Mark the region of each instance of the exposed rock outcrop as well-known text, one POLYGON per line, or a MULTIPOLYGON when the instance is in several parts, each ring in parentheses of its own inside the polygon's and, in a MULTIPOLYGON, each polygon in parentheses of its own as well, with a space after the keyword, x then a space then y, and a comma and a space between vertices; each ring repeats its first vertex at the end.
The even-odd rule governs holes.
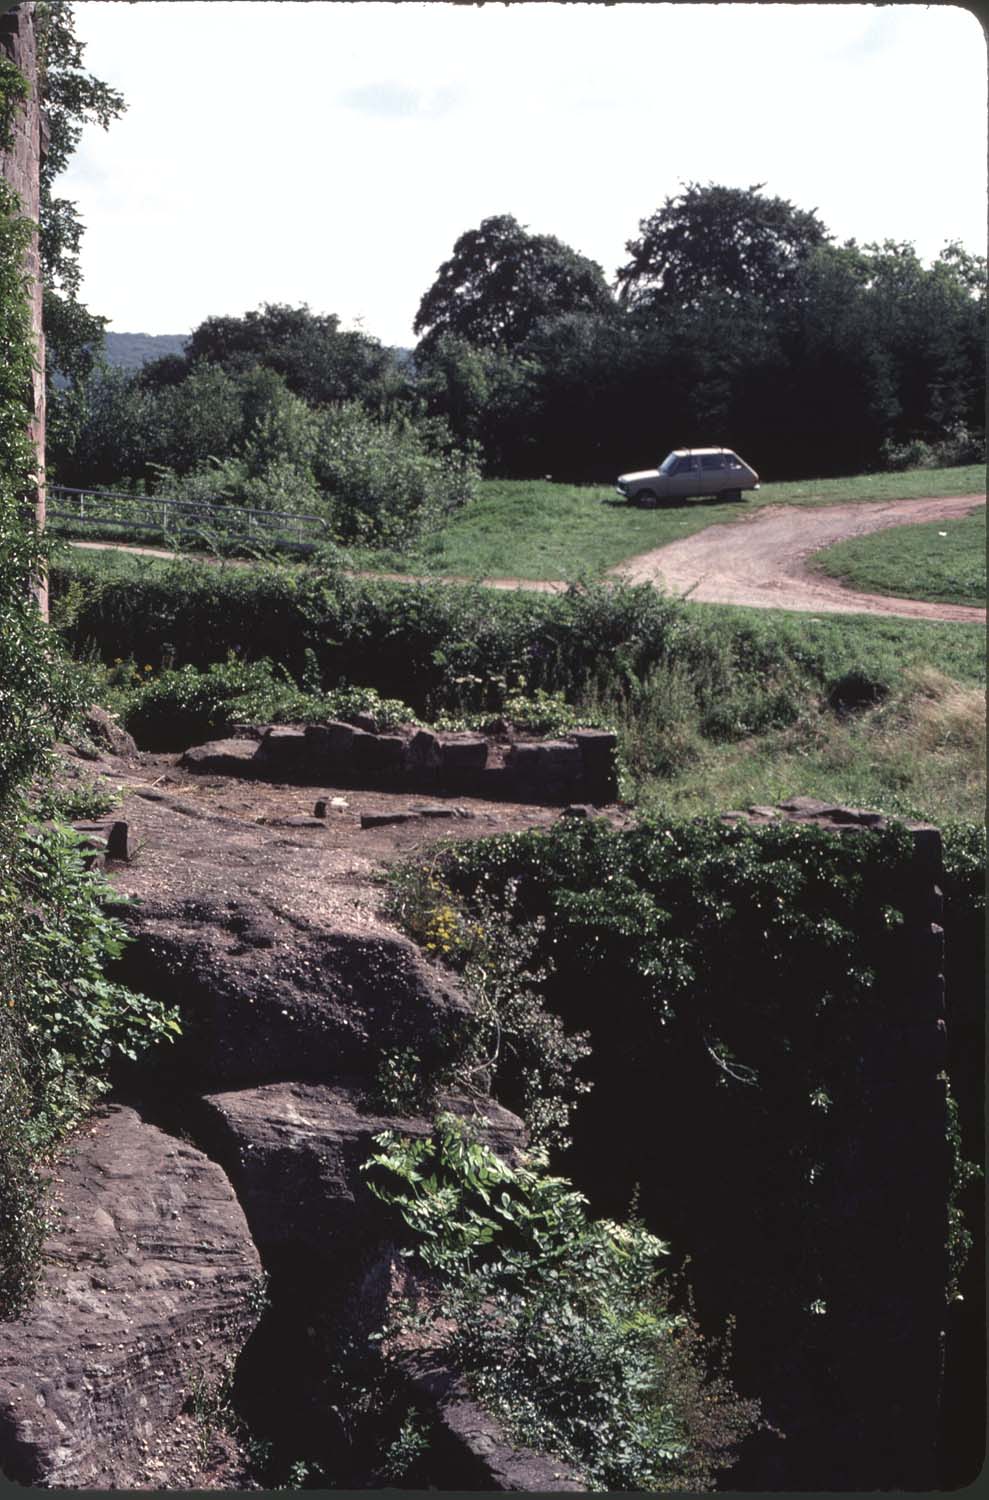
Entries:
MULTIPOLYGON (((292 1251, 339 1260, 346 1246, 368 1231, 369 1221, 376 1217, 376 1202, 364 1184, 360 1169, 373 1150, 373 1137, 387 1128, 406 1136, 428 1136, 433 1128, 433 1118, 385 1116, 367 1111, 360 1079, 330 1084, 280 1083, 208 1096, 204 1101, 205 1116, 199 1131, 214 1155, 223 1162, 237 1190, 255 1240, 265 1256, 292 1251)), ((435 1107, 475 1119, 479 1136, 498 1154, 511 1160, 526 1143, 523 1122, 490 1099, 476 1104, 446 1094, 435 1107)))
POLYGON ((8 1477, 28 1485, 129 1488, 136 1485, 147 1454, 168 1445, 169 1429, 197 1379, 213 1377, 240 1350, 256 1319, 250 1304, 261 1266, 242 1211, 223 1170, 193 1147, 146 1123, 130 1108, 111 1107, 74 1141, 59 1172, 56 1223, 47 1241, 45 1278, 34 1306, 18 1321, 4 1326, 0 1349, 0 1450, 8 1477))

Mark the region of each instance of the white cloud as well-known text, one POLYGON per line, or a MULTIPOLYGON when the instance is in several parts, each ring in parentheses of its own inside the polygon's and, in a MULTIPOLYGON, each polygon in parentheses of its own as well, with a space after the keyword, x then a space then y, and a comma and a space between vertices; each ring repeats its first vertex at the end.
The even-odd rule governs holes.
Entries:
POLYGON ((912 239, 927 258, 949 237, 981 250, 985 232, 985 51, 979 23, 959 7, 785 5, 463 5, 190 0, 125 5, 88 0, 75 8, 88 66, 124 91, 129 112, 105 134, 91 128, 59 190, 77 199, 86 224, 84 297, 119 329, 182 333, 211 313, 240 312, 265 300, 297 302, 356 318, 388 342, 409 343, 417 303, 458 235, 492 213, 511 213, 540 232, 553 233, 614 272, 639 221, 688 180, 755 184, 817 211, 838 237, 912 239))

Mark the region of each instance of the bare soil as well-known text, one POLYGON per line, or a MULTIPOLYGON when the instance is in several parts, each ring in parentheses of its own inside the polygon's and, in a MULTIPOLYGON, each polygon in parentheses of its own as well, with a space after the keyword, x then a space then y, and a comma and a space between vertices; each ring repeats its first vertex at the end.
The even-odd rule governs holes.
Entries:
POLYGON ((633 558, 611 571, 616 575, 634 583, 651 582, 696 601, 822 613, 859 613, 948 621, 986 621, 986 609, 860 593, 812 570, 808 564, 814 554, 838 542, 894 526, 960 518, 985 504, 985 496, 963 496, 809 508, 772 505, 737 523, 712 526, 692 536, 633 558))

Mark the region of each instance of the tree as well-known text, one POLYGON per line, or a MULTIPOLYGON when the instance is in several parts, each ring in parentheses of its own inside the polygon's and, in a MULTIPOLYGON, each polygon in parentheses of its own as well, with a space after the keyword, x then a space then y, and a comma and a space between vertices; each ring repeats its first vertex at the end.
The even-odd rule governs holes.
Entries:
MULTIPOLYGON (((304 304, 298 307, 269 303, 242 316, 210 316, 193 331, 182 355, 187 372, 200 361, 219 366, 234 375, 261 366, 282 376, 291 392, 315 407, 356 398, 371 408, 384 401, 392 381, 394 361, 391 353, 374 338, 359 331, 341 331, 336 314, 315 314, 304 304)), ((168 370, 152 370, 144 379, 171 381, 177 366, 170 361, 168 370)))
POLYGON ((441 265, 432 286, 423 297, 413 326, 426 347, 443 333, 453 334, 481 348, 515 348, 527 337, 539 319, 569 312, 604 312, 614 304, 601 267, 551 236, 531 234, 510 215, 486 218, 477 229, 463 233, 455 243, 452 257, 441 265))
POLYGON ((799 210, 786 200, 761 196, 762 183, 743 189, 692 183, 677 197, 668 197, 662 207, 639 224, 639 237, 625 244, 631 258, 616 274, 620 300, 629 307, 651 309, 689 305, 708 292, 757 295, 768 302, 779 303, 790 289, 797 266, 815 248, 831 238, 816 212, 799 210))
POLYGON ((70 450, 78 438, 85 420, 84 400, 89 375, 101 362, 106 319, 90 312, 78 298, 81 276, 79 255, 84 227, 74 202, 54 194, 53 185, 77 148, 85 123, 95 123, 105 128, 126 109, 122 94, 83 68, 84 45, 74 35, 72 7, 67 0, 38 0, 39 81, 47 128, 47 140, 40 171, 39 237, 45 339, 49 445, 55 454, 70 450))

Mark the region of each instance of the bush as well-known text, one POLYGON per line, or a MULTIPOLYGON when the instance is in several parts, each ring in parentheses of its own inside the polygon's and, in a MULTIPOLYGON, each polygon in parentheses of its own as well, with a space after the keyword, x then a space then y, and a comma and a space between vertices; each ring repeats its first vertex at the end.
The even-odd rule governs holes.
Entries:
POLYGON ((901 471, 911 469, 944 468, 986 462, 985 433, 973 432, 960 421, 950 428, 946 436, 938 441, 930 442, 917 438, 901 443, 890 440, 884 441, 881 452, 882 467, 888 470, 901 471))
POLYGON ((317 723, 333 719, 349 721, 359 714, 372 714, 379 732, 416 721, 412 711, 402 701, 384 699, 372 688, 342 687, 324 693, 319 689, 317 668, 310 658, 308 685, 299 687, 285 668, 274 666, 268 659, 248 663, 232 655, 202 672, 191 666, 163 671, 159 676, 145 679, 130 664, 120 663, 126 685, 128 674, 133 685, 121 689, 126 727, 142 745, 175 750, 224 733, 235 723, 317 723))
POLYGON ((462 1121, 441 1115, 432 1139, 400 1140, 388 1131, 376 1138, 377 1151, 364 1168, 372 1192, 395 1210, 404 1244, 440 1279, 437 1304, 426 1317, 434 1331, 436 1310, 450 1321, 442 1350, 484 1406, 502 1420, 514 1441, 573 1464, 591 1489, 654 1491, 712 1488, 717 1472, 732 1462, 739 1442, 758 1425, 758 1405, 739 1398, 684 1314, 673 1311, 670 1287, 659 1268, 668 1248, 640 1225, 588 1220, 585 1200, 565 1179, 549 1175, 538 1153, 512 1167, 470 1136, 462 1121))
POLYGON ((576 1072, 589 1051, 585 1034, 569 1035, 559 1017, 548 1011, 539 990, 550 974, 546 962, 536 959, 544 923, 526 921, 517 907, 514 890, 502 890, 500 903, 478 894, 469 913, 464 911, 435 868, 419 860, 399 867, 392 873, 391 914, 433 960, 448 964, 458 972, 472 1009, 451 1079, 460 1090, 481 1097, 493 1094, 523 1117, 531 1140, 536 1146, 563 1147, 569 1144, 570 1115, 578 1098, 590 1087, 576 1072))
POLYGON ((179 1029, 175 1011, 106 979, 104 969, 120 952, 126 937, 124 926, 106 905, 116 895, 99 875, 84 870, 80 837, 69 828, 58 827, 10 838, 11 858, 0 877, 0 971, 4 982, 0 1023, 0 1226, 0 1316, 12 1316, 23 1308, 36 1281, 45 1226, 42 1163, 109 1085, 109 1071, 116 1058, 132 1059, 157 1042, 173 1038, 179 1029))
POLYGON ((379 546, 406 545, 435 527, 474 496, 480 475, 474 447, 457 452, 442 421, 421 419, 417 424, 406 417, 375 422, 358 402, 348 402, 329 409, 323 419, 320 440, 314 461, 316 481, 329 498, 329 515, 338 540, 379 546))

